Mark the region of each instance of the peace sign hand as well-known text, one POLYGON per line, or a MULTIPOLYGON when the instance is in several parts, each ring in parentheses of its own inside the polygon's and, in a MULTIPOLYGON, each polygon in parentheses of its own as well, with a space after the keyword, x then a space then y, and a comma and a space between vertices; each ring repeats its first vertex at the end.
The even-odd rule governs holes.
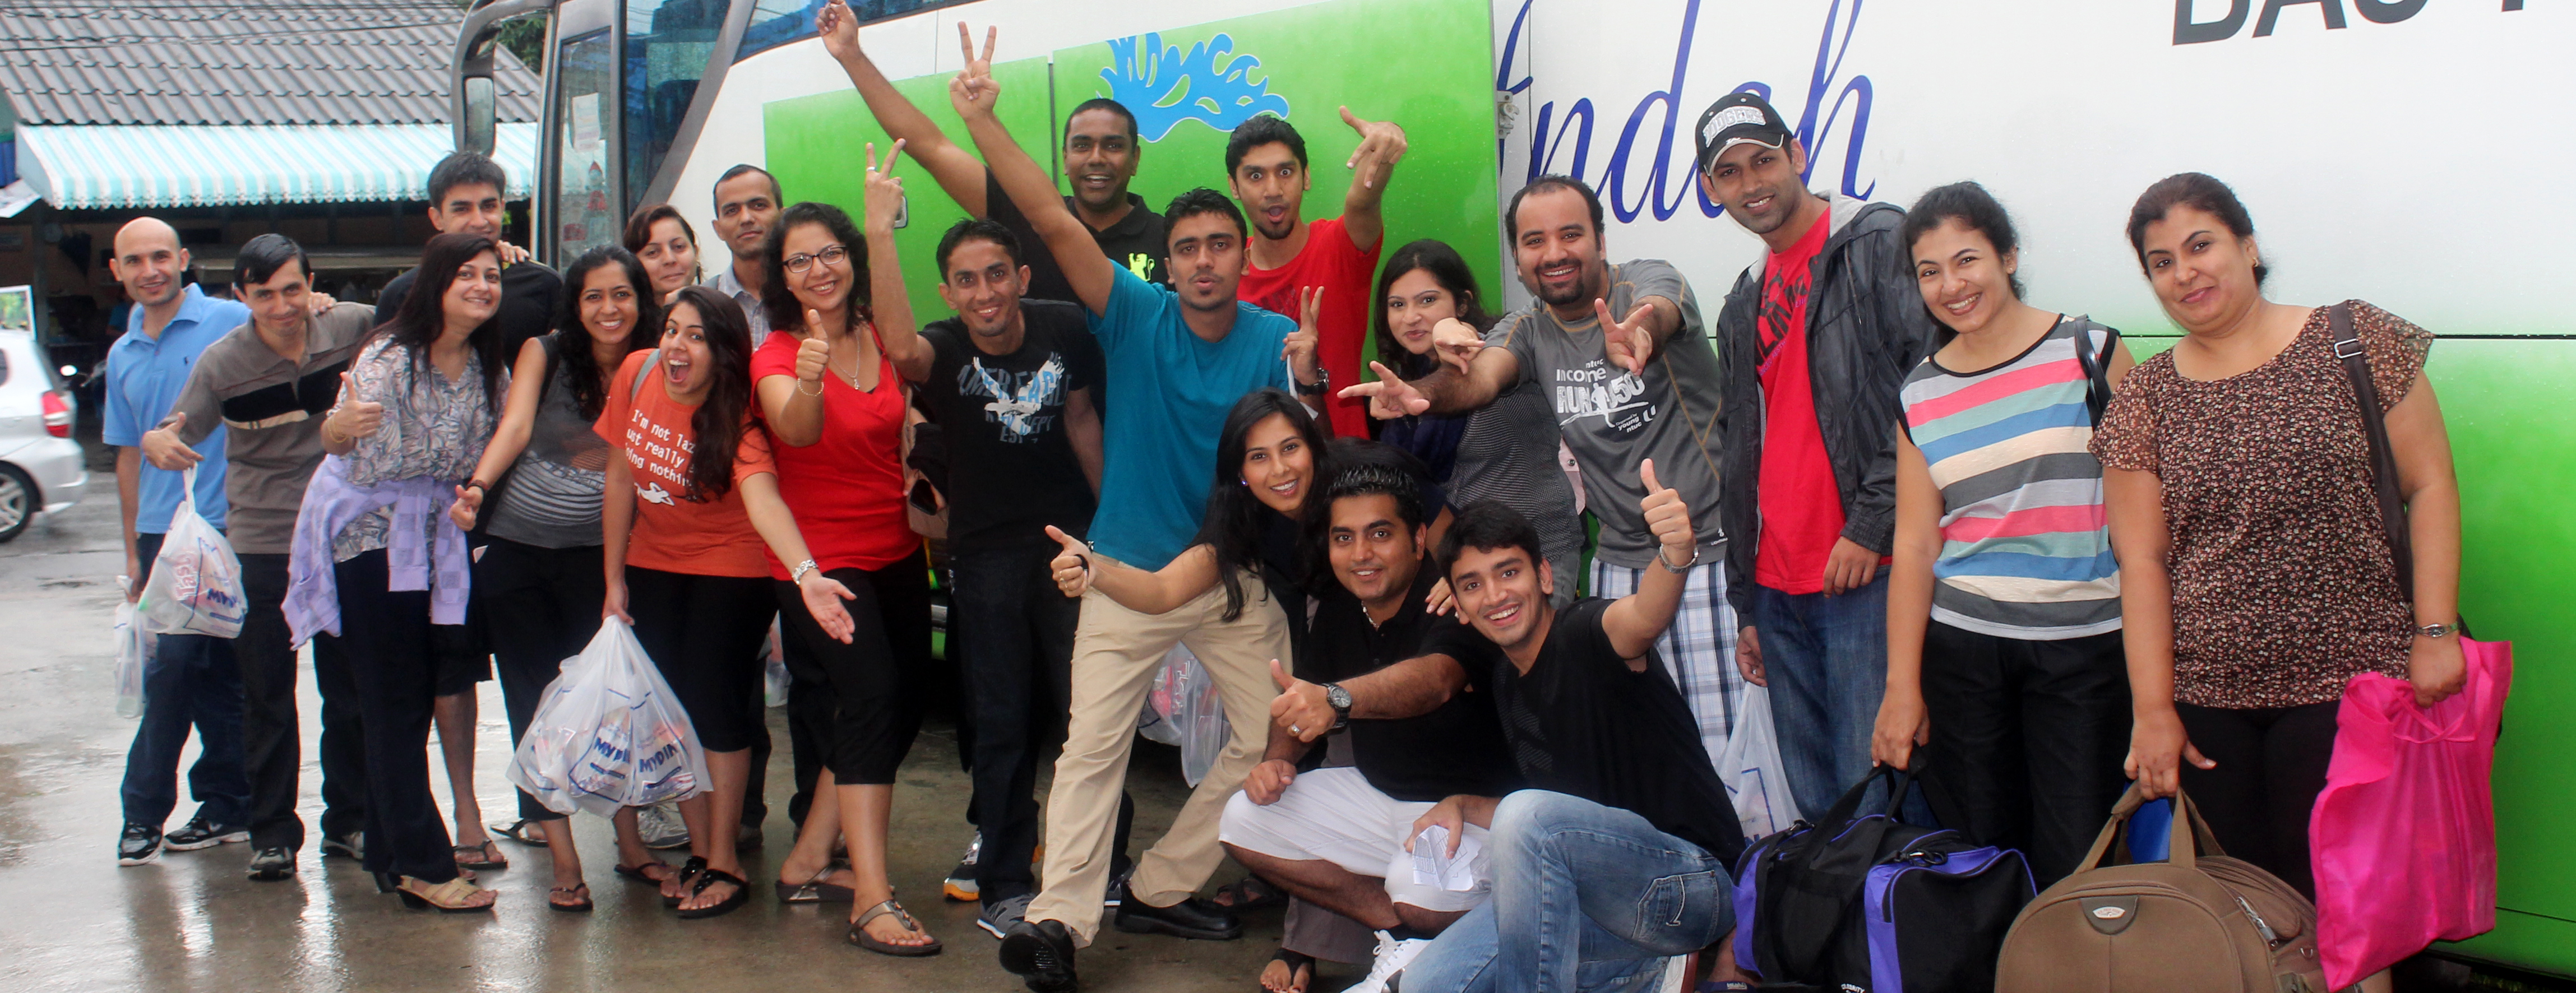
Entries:
POLYGON ((974 49, 969 28, 962 20, 957 24, 964 66, 951 83, 950 90, 952 104, 960 116, 971 120, 992 117, 997 103, 999 88, 991 73, 992 56, 997 43, 998 26, 988 27, 984 50, 979 57, 974 49))
POLYGON ((877 160, 873 141, 865 145, 866 169, 864 182, 865 218, 869 233, 880 234, 891 232, 895 219, 903 212, 905 193, 901 178, 894 175, 895 166, 907 143, 905 139, 896 139, 882 163, 877 160))
POLYGON ((1409 145, 1404 129, 1390 121, 1373 122, 1360 119, 1345 106, 1340 108, 1341 119, 1361 136, 1361 142, 1346 162, 1346 168, 1367 170, 1363 176, 1363 187, 1373 189, 1382 185, 1394 166, 1401 160, 1409 145))
POLYGON ((1603 330, 1605 348, 1609 361, 1641 377, 1654 349, 1654 342, 1647 320, 1653 311, 1652 304, 1640 304, 1631 310, 1624 321, 1615 321, 1605 300, 1596 298, 1596 314, 1603 330))
POLYGON ((1430 400, 1381 363, 1372 361, 1369 368, 1379 379, 1344 388, 1337 395, 1345 399, 1366 399, 1372 417, 1383 421, 1424 413, 1430 408, 1430 400))
POLYGON ((1285 338, 1281 355, 1301 383, 1312 383, 1319 370, 1316 357, 1319 344, 1319 324, 1320 302, 1324 294, 1324 286, 1310 286, 1300 290, 1301 306, 1298 330, 1285 338))

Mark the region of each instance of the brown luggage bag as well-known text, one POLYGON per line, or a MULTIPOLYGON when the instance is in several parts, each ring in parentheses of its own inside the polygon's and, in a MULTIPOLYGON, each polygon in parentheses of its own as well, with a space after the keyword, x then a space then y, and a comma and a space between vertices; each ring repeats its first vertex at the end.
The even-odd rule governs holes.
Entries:
POLYGON ((2326 993, 2314 935, 2316 912, 2311 902, 2276 877, 2249 863, 2224 856, 2198 813, 2183 795, 2175 795, 2168 862, 2129 863, 2125 836, 2129 818, 2145 802, 2134 784, 2113 810, 2110 820, 2075 873, 2044 891, 2020 912, 2002 944, 1996 993, 2225 993, 2326 993))

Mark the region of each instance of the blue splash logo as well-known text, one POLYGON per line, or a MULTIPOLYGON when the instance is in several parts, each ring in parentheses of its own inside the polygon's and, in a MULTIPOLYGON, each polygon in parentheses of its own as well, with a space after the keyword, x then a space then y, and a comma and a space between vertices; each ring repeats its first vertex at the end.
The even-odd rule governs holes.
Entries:
POLYGON ((1223 133, 1265 111, 1287 119, 1291 108, 1285 97, 1268 92, 1266 73, 1260 81, 1246 78, 1262 64, 1253 55, 1233 55, 1234 39, 1220 32, 1207 41, 1194 43, 1185 57, 1177 46, 1164 46, 1158 32, 1110 41, 1114 65, 1100 71, 1112 97, 1135 114, 1141 139, 1157 142, 1184 120, 1198 120, 1223 133))

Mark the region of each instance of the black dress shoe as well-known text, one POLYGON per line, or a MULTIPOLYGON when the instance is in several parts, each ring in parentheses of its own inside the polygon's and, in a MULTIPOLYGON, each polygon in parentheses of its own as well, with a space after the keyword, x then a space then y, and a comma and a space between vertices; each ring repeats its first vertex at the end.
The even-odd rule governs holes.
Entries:
POLYGON ((1024 920, 1010 927, 1000 943, 999 960, 1002 967, 1020 977, 1032 993, 1073 993, 1078 987, 1074 964, 1075 944, 1069 932, 1062 923, 1049 919, 1033 921, 1024 920))
POLYGON ((1187 939, 1208 940, 1233 940, 1241 937, 1242 931, 1239 920, 1223 908, 1194 896, 1167 907, 1155 907, 1147 904, 1131 891, 1122 902, 1114 918, 1115 928, 1132 933, 1163 933, 1187 939))

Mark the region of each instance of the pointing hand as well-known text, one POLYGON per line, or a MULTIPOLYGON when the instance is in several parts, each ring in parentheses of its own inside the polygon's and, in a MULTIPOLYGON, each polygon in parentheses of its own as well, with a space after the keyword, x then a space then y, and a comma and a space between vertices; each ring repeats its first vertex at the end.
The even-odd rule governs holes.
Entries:
POLYGON ((1420 414, 1430 409, 1430 401, 1413 386, 1403 380, 1381 363, 1372 361, 1369 366, 1379 379, 1343 388, 1338 395, 1343 398, 1364 398, 1368 402, 1370 416, 1384 420, 1420 414))
POLYGON ((1066 597, 1080 598, 1089 589, 1091 580, 1091 567, 1088 556, 1090 549, 1082 540, 1073 538, 1051 524, 1045 527, 1046 535, 1060 544, 1061 552, 1050 561, 1050 575, 1066 597))

